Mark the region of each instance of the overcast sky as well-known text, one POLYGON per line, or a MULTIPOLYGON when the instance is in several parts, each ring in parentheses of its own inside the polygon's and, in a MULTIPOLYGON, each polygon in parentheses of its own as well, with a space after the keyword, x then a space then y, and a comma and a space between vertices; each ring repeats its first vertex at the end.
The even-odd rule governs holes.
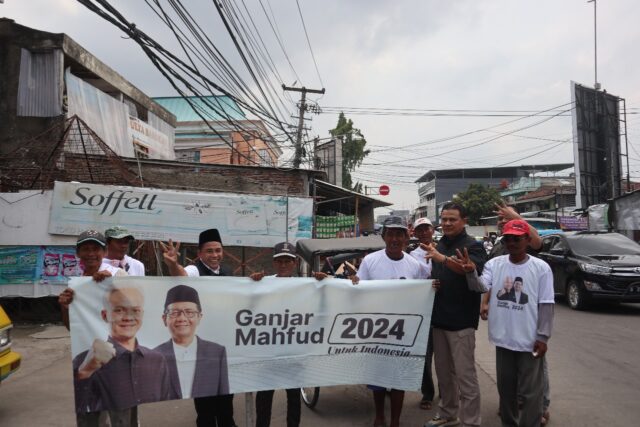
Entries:
MULTIPOLYGON (((560 107, 571 109, 570 80, 592 87, 594 80, 593 5, 583 0, 409 0, 394 1, 372 0, 299 0, 322 81, 316 73, 295 0, 261 0, 267 11, 270 7, 292 67, 288 63, 258 0, 244 0, 285 84, 327 89, 325 96, 309 96, 329 111, 329 107, 441 110, 524 110, 534 112, 560 107)), ((372 153, 354 177, 369 186, 390 185, 391 195, 379 198, 393 202, 398 209, 416 208, 418 201, 416 179, 431 169, 573 162, 571 116, 551 117, 557 110, 532 117, 451 117, 347 114, 366 137, 372 153), (459 135, 491 127, 483 131, 459 135)), ((51 32, 64 32, 152 97, 176 94, 135 43, 123 37, 121 31, 73 0, 6 0, 0 7, 0 14, 24 25, 51 32)), ((640 71, 640 2, 636 0, 599 0, 598 5, 598 79, 604 89, 627 100, 629 141, 631 145, 631 175, 640 180, 640 71)), ((184 4, 242 76, 248 76, 211 1, 184 0, 184 4)), ((179 52, 176 42, 143 1, 111 1, 132 22, 173 51, 179 52)), ((326 137, 338 119, 335 112, 311 116, 309 136, 326 137)), ((280 93, 291 111, 296 106, 280 93)), ((243 8, 243 0, 233 2, 243 8)))

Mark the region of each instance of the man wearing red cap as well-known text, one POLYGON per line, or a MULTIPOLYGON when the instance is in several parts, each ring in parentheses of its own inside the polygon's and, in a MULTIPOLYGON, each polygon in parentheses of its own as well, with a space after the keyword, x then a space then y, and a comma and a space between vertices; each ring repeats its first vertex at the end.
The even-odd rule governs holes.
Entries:
POLYGON ((529 224, 522 220, 511 220, 503 226, 503 239, 508 255, 499 256, 492 259, 485 264, 482 276, 478 277, 475 266, 466 252, 458 254, 457 261, 467 274, 468 282, 480 291, 490 291, 489 339, 496 347, 497 384, 500 397, 500 411, 503 426, 538 427, 542 414, 543 384, 543 365, 542 358, 547 350, 547 342, 551 335, 552 328, 554 303, 553 276, 550 267, 543 261, 527 254, 527 248, 530 244, 529 224), (509 291, 515 294, 513 299, 499 299, 498 295, 507 282, 513 284, 509 291), (518 421, 518 394, 522 399, 522 410, 518 421))

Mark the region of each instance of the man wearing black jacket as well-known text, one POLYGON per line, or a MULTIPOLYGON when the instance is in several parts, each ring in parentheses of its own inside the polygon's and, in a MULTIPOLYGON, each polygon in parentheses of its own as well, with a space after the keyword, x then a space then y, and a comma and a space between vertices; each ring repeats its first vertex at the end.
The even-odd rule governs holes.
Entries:
MULTIPOLYGON (((220 265, 224 255, 221 237, 217 229, 208 229, 199 234, 198 259, 194 266, 193 264, 183 268, 178 262, 179 241, 174 244, 171 240, 166 244, 161 244, 164 252, 163 257, 172 276, 187 276, 191 277, 208 276, 226 276, 231 275, 220 265)), ((194 398, 194 402, 197 414, 197 427, 232 427, 236 425, 233 419, 233 394, 194 398)))
POLYGON ((455 203, 448 203, 443 206, 440 221, 444 235, 436 246, 430 245, 425 248, 433 264, 432 279, 439 279, 440 285, 435 297, 432 318, 435 366, 441 396, 438 415, 428 422, 425 427, 457 426, 462 422, 462 426, 481 426, 480 408, 480 393, 475 364, 475 332, 478 326, 479 318, 481 293, 470 289, 464 270, 452 258, 456 256, 456 249, 463 253, 466 248, 480 275, 486 259, 486 253, 482 245, 466 233, 466 211, 462 205, 455 203))

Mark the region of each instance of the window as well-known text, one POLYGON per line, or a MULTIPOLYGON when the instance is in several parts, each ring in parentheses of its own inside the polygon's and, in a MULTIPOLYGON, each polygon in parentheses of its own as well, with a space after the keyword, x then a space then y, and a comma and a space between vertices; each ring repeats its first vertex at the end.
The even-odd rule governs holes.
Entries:
POLYGON ((257 151, 260 158, 260 165, 263 166, 272 166, 272 162, 271 158, 267 149, 261 149, 257 151))

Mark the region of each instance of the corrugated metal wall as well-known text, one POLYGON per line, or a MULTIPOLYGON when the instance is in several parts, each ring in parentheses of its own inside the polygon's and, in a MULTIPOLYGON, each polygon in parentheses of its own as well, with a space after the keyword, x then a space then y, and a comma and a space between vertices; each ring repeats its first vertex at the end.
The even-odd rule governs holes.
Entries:
POLYGON ((49 52, 42 53, 21 49, 21 57, 17 106, 17 115, 33 117, 52 117, 62 114, 62 78, 63 54, 60 49, 55 49, 49 52))

